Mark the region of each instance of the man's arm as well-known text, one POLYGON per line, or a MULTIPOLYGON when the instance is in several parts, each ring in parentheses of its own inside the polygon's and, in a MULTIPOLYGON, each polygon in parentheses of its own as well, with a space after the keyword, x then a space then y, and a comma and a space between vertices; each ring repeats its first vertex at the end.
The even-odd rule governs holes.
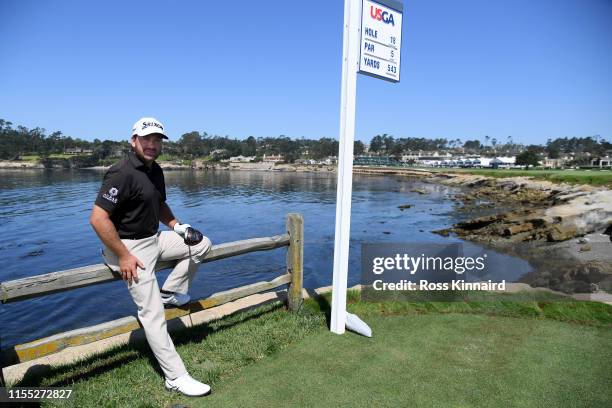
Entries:
POLYGON ((163 202, 160 207, 160 221, 171 229, 173 229, 175 224, 179 223, 178 222, 169 206, 168 206, 166 202, 163 202))
POLYGON ((131 284, 133 278, 136 283, 138 282, 137 267, 138 266, 144 269, 144 264, 137 258, 131 254, 121 240, 108 212, 97 205, 94 205, 90 218, 90 223, 96 233, 103 243, 115 253, 119 259, 119 264, 123 279, 127 281, 131 284))

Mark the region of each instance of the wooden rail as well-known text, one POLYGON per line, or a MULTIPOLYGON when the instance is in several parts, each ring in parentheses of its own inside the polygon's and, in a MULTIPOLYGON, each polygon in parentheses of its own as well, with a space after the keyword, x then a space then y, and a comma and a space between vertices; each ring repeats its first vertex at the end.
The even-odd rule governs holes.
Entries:
MULTIPOLYGON (((121 275, 113 271, 104 264, 97 264, 63 271, 49 273, 0 283, 0 300, 4 303, 12 302, 93 285, 121 279, 121 275)), ((270 237, 256 238, 214 245, 204 259, 202 263, 235 256, 250 252, 274 249, 280 247, 289 245, 290 241, 289 233, 270 237)), ((156 266, 156 271, 173 267, 176 261, 159 262, 156 266)))
MULTIPOLYGON (((167 320, 177 318, 188 314, 224 304, 247 296, 288 284, 287 297, 287 308, 295 312, 301 306, 302 300, 303 266, 303 217, 299 214, 292 213, 287 216, 285 233, 277 236, 256 238, 214 245, 202 262, 208 262, 252 252, 272 249, 287 246, 287 273, 269 281, 259 282, 216 293, 207 298, 195 301, 178 308, 165 310, 167 320)), ((4 385, 2 367, 34 359, 60 351, 68 347, 81 345, 140 329, 142 326, 136 317, 130 316, 108 322, 55 335, 12 347, 0 353, 0 386, 4 385)), ((113 271, 103 263, 57 272, 49 273, 0 283, 0 298, 3 303, 13 302, 121 279, 120 274, 113 271)), ((156 271, 173 267, 177 261, 157 263, 156 271)))

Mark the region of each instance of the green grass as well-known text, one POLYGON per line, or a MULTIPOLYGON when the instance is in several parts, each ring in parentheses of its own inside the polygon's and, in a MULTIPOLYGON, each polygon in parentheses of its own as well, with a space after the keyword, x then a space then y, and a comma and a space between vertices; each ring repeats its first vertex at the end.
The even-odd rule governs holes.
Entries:
POLYGON ((201 156, 196 159, 197 160, 205 162, 213 161, 213 158, 209 155, 207 156, 201 156))
POLYGON ((40 156, 38 155, 22 155, 21 157, 20 155, 20 160, 25 161, 36 161, 40 160, 40 156))
POLYGON ((563 182, 577 184, 585 184, 605 186, 612 186, 612 170, 538 170, 502 169, 428 169, 429 170, 452 173, 452 172, 473 174, 499 178, 507 177, 522 176, 532 177, 536 179, 541 179, 548 180, 552 182, 563 182))
POLYGON ((330 296, 306 302, 298 313, 288 313, 278 302, 174 334, 175 343, 191 375, 213 385, 213 395, 199 400, 164 391, 162 377, 146 344, 120 347, 80 363, 28 375, 18 386, 73 386, 75 398, 66 404, 47 402, 46 406, 98 407, 102 406, 155 407, 182 404, 192 407, 203 406, 440 406, 444 407, 505 406, 611 406, 612 375, 609 368, 612 363, 612 306, 590 302, 525 301, 419 302, 391 301, 369 302, 359 300, 359 293, 349 292, 349 310, 359 315, 372 327, 374 335, 369 339, 350 333, 339 337, 327 330, 330 296))
POLYGON ((162 162, 171 161, 175 160, 174 156, 167 154, 162 154, 156 159, 158 162, 162 162))
POLYGON ((175 156, 167 154, 162 154, 155 160, 158 162, 169 162, 174 164, 187 165, 191 165, 192 161, 193 160, 186 159, 182 159, 178 158, 175 156))
MULTIPOLYGON (((77 155, 63 154, 51 154, 47 157, 50 159, 67 159, 77 157, 86 157, 91 155, 89 154, 81 154, 77 155)), ((37 161, 41 159, 41 156, 37 154, 33 155, 24 155, 20 156, 20 160, 25 161, 37 161)))
MULTIPOLYGON (((175 344, 191 375, 214 385, 235 373, 243 367, 252 364, 325 326, 325 314, 306 311, 296 314, 286 312, 280 303, 275 303, 173 334, 175 344)), ((74 397, 66 405, 76 407, 87 407, 114 406, 121 407, 168 406, 178 401, 191 405, 190 399, 164 390, 163 377, 146 343, 135 346, 124 346, 107 351, 98 356, 86 359, 80 363, 29 374, 17 386, 74 386, 74 397)), ((46 406, 65 406, 65 403, 49 401, 46 406)))
POLYGON ((446 315, 390 316, 369 320, 374 335, 370 340, 351 333, 341 337, 322 330, 256 365, 249 366, 225 384, 207 401, 192 406, 225 407, 343 406, 430 407, 563 407, 608 406, 612 403, 609 364, 612 360, 609 344, 612 340, 611 333, 591 328, 577 330, 559 322, 501 318, 479 315, 446 315))
MULTIPOLYGON (((51 154, 47 157, 50 159, 68 159, 72 157, 76 157, 77 155, 63 154, 51 154)), ((77 156, 90 156, 87 154, 81 154, 77 156)))

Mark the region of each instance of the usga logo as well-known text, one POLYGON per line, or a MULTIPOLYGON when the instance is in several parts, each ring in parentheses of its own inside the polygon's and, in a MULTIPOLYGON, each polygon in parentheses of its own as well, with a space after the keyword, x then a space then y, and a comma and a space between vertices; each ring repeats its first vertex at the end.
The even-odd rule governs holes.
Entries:
POLYGON ((382 21, 387 24, 390 24, 394 26, 394 21, 393 14, 376 7, 372 6, 371 7, 370 13, 372 18, 376 20, 382 21))

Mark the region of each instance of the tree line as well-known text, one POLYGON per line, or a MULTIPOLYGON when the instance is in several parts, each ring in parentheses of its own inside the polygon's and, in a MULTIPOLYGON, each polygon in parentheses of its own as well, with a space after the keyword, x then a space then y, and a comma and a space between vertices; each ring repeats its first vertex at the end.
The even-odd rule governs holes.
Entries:
MULTIPOLYGON (((276 137, 249 137, 243 140, 233 139, 227 136, 210 135, 205 132, 192 131, 184 134, 176 141, 165 141, 163 154, 180 159, 193 159, 207 157, 218 160, 240 155, 246 156, 283 155, 287 161, 291 162, 300 157, 307 157, 315 159, 321 159, 337 154, 339 145, 337 140, 324 137, 317 140, 304 138, 295 140, 283 135, 276 137)), ((103 161, 121 154, 129 149, 129 141, 98 140, 89 141, 64 135, 59 130, 48 135, 45 129, 37 127, 32 129, 22 126, 15 126, 10 122, 0 118, 0 159, 9 160, 18 160, 21 156, 36 155, 43 159, 55 154, 62 154, 71 148, 75 148, 91 150, 90 160, 103 161)), ((355 141, 355 149, 356 153, 362 153, 365 147, 361 141, 355 141)))
MULTIPOLYGON (((184 134, 176 141, 164 141, 164 154, 177 159, 192 159, 208 157, 212 160, 218 160, 240 155, 260 157, 264 155, 282 155, 288 163, 300 158, 319 159, 337 155, 339 144, 336 139, 325 137, 318 139, 292 139, 283 135, 276 137, 255 137, 251 136, 241 140, 225 136, 211 135, 205 132, 192 131, 184 134)), ((445 151, 458 150, 463 153, 486 154, 517 154, 527 151, 556 158, 563 154, 579 154, 604 155, 608 150, 612 150, 612 144, 598 136, 549 139, 545 145, 526 145, 515 143, 509 135, 503 143, 494 138, 484 136, 484 143, 478 139, 463 141, 459 139, 436 138, 432 139, 413 137, 399 138, 386 134, 373 136, 368 146, 370 153, 398 156, 408 152, 425 151, 445 151)), ((70 148, 77 148, 91 150, 87 160, 91 163, 106 163, 129 149, 128 141, 98 140, 89 141, 65 135, 58 131, 47 134, 46 130, 38 127, 31 129, 21 126, 14 127, 11 122, 0 119, 0 159, 15 160, 27 155, 37 155, 44 159, 54 154, 61 154, 70 148)), ((365 143, 355 140, 354 149, 355 155, 363 154, 366 150, 365 143)))

